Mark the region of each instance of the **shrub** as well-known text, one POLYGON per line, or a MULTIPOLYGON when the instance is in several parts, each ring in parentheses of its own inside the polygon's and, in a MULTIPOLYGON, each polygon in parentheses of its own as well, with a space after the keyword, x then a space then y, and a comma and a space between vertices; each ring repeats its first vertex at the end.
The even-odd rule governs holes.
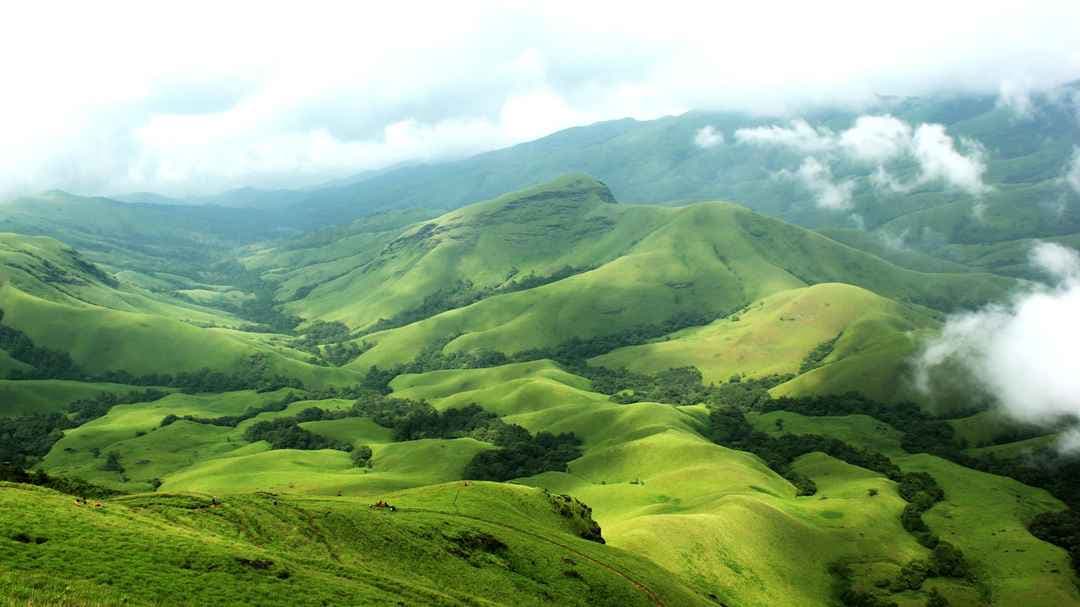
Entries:
POLYGON ((372 463, 371 460, 373 453, 371 447, 367 445, 361 445, 353 449, 351 454, 351 458, 354 465, 358 467, 371 467, 372 463))

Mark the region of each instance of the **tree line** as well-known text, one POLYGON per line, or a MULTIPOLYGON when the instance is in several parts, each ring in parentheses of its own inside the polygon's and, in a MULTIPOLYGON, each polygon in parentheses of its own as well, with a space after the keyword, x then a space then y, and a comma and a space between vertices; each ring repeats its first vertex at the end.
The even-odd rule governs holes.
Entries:
POLYGON ((56 442, 62 438, 64 431, 103 416, 115 405, 159 400, 169 393, 156 389, 140 390, 121 395, 106 392, 93 397, 79 399, 68 404, 63 412, 44 413, 10 417, 0 417, 0 462, 17 467, 30 467, 46 455, 56 442))
MULTIPOLYGON (((363 394, 349 409, 329 411, 316 407, 307 408, 296 415, 253 424, 245 431, 245 439, 250 441, 267 440, 273 449, 335 449, 353 453, 354 463, 359 466, 370 466, 371 448, 361 445, 355 449, 352 444, 323 437, 305 429, 300 425, 306 422, 361 417, 372 419, 375 423, 392 430, 394 441, 408 441, 424 439, 450 439, 466 437, 493 444, 495 448, 478 453, 465 468, 465 479, 504 481, 548 471, 566 471, 568 462, 581 456, 581 440, 572 433, 555 434, 544 432, 533 434, 519 425, 506 423, 496 415, 475 404, 439 411, 426 402, 395 398, 379 394, 363 394)), ((168 423, 182 419, 174 417, 168 423)))

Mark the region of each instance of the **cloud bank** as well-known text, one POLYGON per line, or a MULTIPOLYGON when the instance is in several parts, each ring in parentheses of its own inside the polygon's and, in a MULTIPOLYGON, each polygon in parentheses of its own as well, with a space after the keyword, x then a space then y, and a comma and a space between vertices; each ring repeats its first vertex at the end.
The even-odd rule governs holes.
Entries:
MULTIPOLYGON (((930 373, 948 364, 963 370, 1011 417, 1026 423, 1050 424, 1074 418, 1080 420, 1080 375, 1077 364, 1080 359, 1080 255, 1074 250, 1057 244, 1041 243, 1031 249, 1030 262, 1052 281, 1052 286, 1037 287, 1018 296, 1008 304, 989 306, 979 311, 955 315, 948 319, 939 337, 927 344, 916 361, 918 387, 930 393, 930 373)), ((1074 420, 1074 441, 1062 443, 1062 448, 1080 448, 1080 433, 1074 420)))
MULTIPOLYGON (((838 133, 824 127, 814 127, 802 119, 791 120, 788 127, 775 125, 735 130, 735 139, 738 143, 784 147, 810 155, 803 162, 800 174, 812 158, 820 166, 824 164, 823 158, 839 158, 876 167, 869 181, 878 188, 896 192, 906 192, 926 184, 939 183, 978 198, 990 190, 983 179, 986 168, 985 151, 978 142, 963 137, 958 141, 946 133, 946 128, 939 124, 921 124, 916 127, 890 115, 865 115, 857 118, 850 128, 838 133), (914 179, 904 182, 893 174, 888 166, 907 160, 916 163, 920 172, 914 179)), ((818 207, 834 209, 850 209, 850 187, 847 205, 826 204, 819 188, 811 187, 811 180, 806 180, 808 188, 817 193, 818 207)), ((820 174, 811 164, 810 171, 820 174)), ((836 202, 835 196, 828 201, 836 202)))
POLYGON ((5 94, 0 99, 0 197, 59 187, 89 194, 148 189, 174 195, 198 194, 241 185, 298 186, 403 162, 447 159, 519 142, 582 123, 625 117, 648 119, 695 109, 740 110, 762 115, 791 115, 826 102, 856 109, 884 94, 919 95, 945 91, 994 93, 1005 79, 1045 88, 1080 75, 1080 4, 1063 2, 995 7, 918 1, 882 20, 878 12, 845 6, 764 2, 710 6, 678 1, 661 6, 568 2, 508 2, 354 4, 314 0, 303 5, 193 2, 170 6, 132 2, 59 3, 43 0, 6 6, 0 53, 5 94))

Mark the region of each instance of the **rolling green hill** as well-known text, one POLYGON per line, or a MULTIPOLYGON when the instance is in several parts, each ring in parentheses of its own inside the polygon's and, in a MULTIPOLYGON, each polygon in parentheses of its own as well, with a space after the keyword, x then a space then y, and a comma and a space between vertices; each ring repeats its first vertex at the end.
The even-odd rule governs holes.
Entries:
MULTIPOLYGON (((507 354, 559 345, 575 337, 585 339, 618 333, 680 317, 699 316, 708 320, 729 314, 773 293, 825 282, 847 282, 899 300, 942 309, 972 306, 1001 296, 1012 282, 982 273, 923 273, 900 267, 817 234, 723 203, 704 203, 677 208, 613 204, 604 185, 582 176, 569 176, 546 185, 468 207, 406 229, 393 239, 384 238, 349 261, 358 268, 318 287, 288 305, 291 311, 305 317, 339 321, 366 332, 390 326, 361 339, 371 347, 349 366, 359 370, 409 361, 431 344, 445 344, 445 353, 493 350, 507 354)), ((265 272, 274 273, 273 252, 264 252, 257 261, 265 272)))
MULTIPOLYGON (((984 97, 885 100, 875 111, 948 125, 951 135, 977 138, 985 148, 990 188, 980 202, 934 182, 887 196, 873 190, 866 167, 837 162, 836 178, 852 180, 854 209, 841 214, 815 209, 810 194, 776 174, 802 158, 793 150, 726 144, 703 149, 692 142, 703 125, 726 132, 777 121, 701 111, 650 122, 620 121, 592 125, 460 162, 399 168, 302 192, 236 191, 186 207, 141 194, 133 204, 54 192, 0 206, 0 417, 1 473, 31 484, 0 483, 0 594, 8 604, 243 604, 649 605, 939 607, 937 592, 955 607, 1077 605, 1080 541, 1068 523, 1080 498, 1071 478, 1077 466, 1055 452, 1058 428, 1022 428, 992 409, 921 409, 907 378, 909 361, 948 313, 1004 300, 1031 275, 1024 262, 1035 237, 1079 245, 1078 201, 1056 181, 1078 130, 1049 108, 1024 125, 984 97), (43 487, 114 494, 97 505, 43 487), (851 229, 854 213, 867 229, 851 229)), ((857 117, 848 111, 809 115, 813 125, 842 131, 857 117)))
POLYGON ((511 604, 522 605, 708 605, 708 601, 650 562, 625 551, 577 538, 577 520, 557 515, 551 499, 541 491, 504 485, 456 483, 385 496, 399 508, 394 512, 370 510, 366 503, 351 499, 285 497, 266 493, 217 499, 205 495, 149 494, 107 500, 99 506, 74 504, 71 497, 43 489, 9 484, 0 485, 0 518, 7 533, 0 540, 0 591, 6 604, 153 605, 225 604, 300 605, 391 603, 437 605, 511 604))
POLYGON ((694 366, 702 371, 706 381, 721 382, 736 374, 750 377, 801 373, 808 355, 818 346, 827 343, 827 349, 806 375, 777 388, 776 393, 794 395, 809 393, 843 393, 853 386, 882 401, 894 398, 904 378, 903 363, 918 349, 919 337, 931 334, 937 323, 931 314, 892 301, 860 288, 836 283, 821 284, 778 293, 752 304, 740 312, 702 327, 684 330, 653 343, 619 349, 591 360, 595 364, 653 374, 673 367, 694 366), (844 377, 848 373, 857 373, 857 377, 844 377))

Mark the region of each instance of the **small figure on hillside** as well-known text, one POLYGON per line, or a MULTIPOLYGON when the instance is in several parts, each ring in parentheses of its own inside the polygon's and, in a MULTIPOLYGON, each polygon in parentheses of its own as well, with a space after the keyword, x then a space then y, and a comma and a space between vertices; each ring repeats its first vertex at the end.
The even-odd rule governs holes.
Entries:
POLYGON ((396 511, 396 507, 381 499, 376 502, 370 506, 371 509, 388 510, 392 512, 396 511))

